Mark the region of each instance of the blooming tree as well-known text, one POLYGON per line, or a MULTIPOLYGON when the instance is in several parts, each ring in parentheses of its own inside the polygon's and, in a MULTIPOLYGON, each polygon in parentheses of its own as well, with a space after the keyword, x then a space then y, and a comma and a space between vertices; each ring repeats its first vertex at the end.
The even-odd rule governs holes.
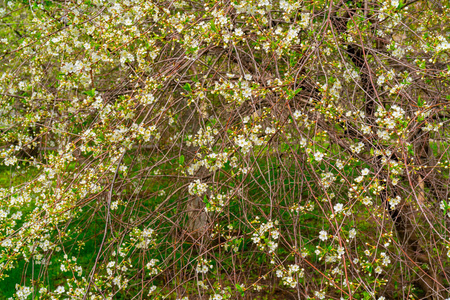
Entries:
POLYGON ((2 295, 16 299, 225 299, 268 297, 275 299, 447 299, 450 295, 450 250, 449 139, 450 70, 449 3, 445 1, 414 1, 234 0, 182 1, 137 0, 9 1, 0 1, 0 275, 2 295))

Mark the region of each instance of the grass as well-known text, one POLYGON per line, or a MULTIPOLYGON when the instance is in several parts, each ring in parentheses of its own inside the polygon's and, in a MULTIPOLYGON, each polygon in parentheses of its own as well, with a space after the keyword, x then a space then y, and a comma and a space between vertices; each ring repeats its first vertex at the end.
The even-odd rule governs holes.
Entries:
MULTIPOLYGON (((224 250, 220 244, 225 242, 218 240, 216 245, 207 255, 212 261, 216 273, 212 281, 222 282, 226 286, 234 286, 236 277, 250 284, 259 280, 274 269, 268 269, 270 258, 264 251, 258 250, 251 240, 253 229, 248 223, 259 217, 264 220, 271 215, 280 221, 279 227, 286 236, 294 237, 293 225, 296 221, 301 235, 297 237, 301 246, 310 252, 309 261, 322 271, 320 257, 315 254, 318 232, 323 228, 328 230, 328 222, 317 206, 313 211, 300 214, 290 212, 289 208, 295 204, 303 205, 309 200, 315 202, 324 192, 317 184, 313 183, 313 172, 326 169, 326 165, 313 162, 302 166, 303 175, 299 176, 298 166, 285 159, 286 167, 280 166, 280 158, 269 155, 254 162, 259 165, 245 180, 246 200, 236 196, 230 203, 227 213, 218 218, 218 222, 225 230, 230 223, 238 231, 230 235, 239 237, 239 249, 236 253, 224 250), (242 214, 242 210, 246 210, 246 220, 242 214)), ((187 220, 181 215, 180 202, 187 202, 187 197, 181 190, 171 197, 163 209, 165 218, 148 220, 142 227, 149 223, 153 224, 159 232, 158 249, 152 249, 144 253, 136 251, 131 263, 137 268, 144 258, 157 258, 169 268, 155 280, 160 286, 172 281, 183 286, 187 292, 197 293, 197 286, 193 276, 196 263, 195 257, 202 253, 199 247, 186 241, 176 251, 174 247, 177 242, 171 232, 173 225, 166 220, 187 220), (187 279, 191 281, 183 283, 187 279)), ((68 227, 73 232, 63 244, 67 255, 77 257, 84 271, 83 276, 87 276, 93 265, 103 236, 105 208, 102 201, 92 201, 68 227), (79 240, 86 243, 81 247, 75 246, 79 240)), ((158 192, 162 189, 169 191, 184 185, 182 181, 167 177, 152 177, 138 182, 124 182, 121 195, 115 195, 113 200, 119 197, 126 199, 134 195, 136 199, 134 203, 127 203, 112 213, 122 222, 129 222, 129 216, 145 218, 168 196, 157 196, 158 192), (142 187, 140 194, 135 194, 136 185, 142 187)), ((14 285, 26 278, 29 287, 32 274, 33 262, 26 263, 22 258, 16 267, 0 285, 0 299, 6 299, 15 293, 14 285)), ((63 259, 64 252, 54 252, 52 261, 42 278, 51 291, 72 276, 61 271, 58 261, 63 259)), ((27 171, 19 176, 14 176, 11 168, 2 166, 0 170, 0 184, 5 185, 19 185, 32 179, 37 175, 37 171, 31 168, 21 168, 27 171)), ((366 207, 359 203, 355 206, 360 212, 356 219, 342 227, 343 233, 357 224, 359 232, 370 232, 374 225, 370 222, 371 213, 366 207)), ((275 299, 291 290, 280 285, 265 294, 249 293, 256 299, 275 299)), ((283 241, 279 243, 278 256, 286 265, 294 263, 292 252, 283 241)), ((172 159, 162 167, 162 174, 177 173, 176 169, 179 165, 179 159, 172 159)), ((140 286, 131 285, 128 289, 117 294, 114 299, 129 299, 132 294, 140 291, 140 286)), ((225 173, 218 173, 217 182, 225 182, 231 187, 239 185, 239 181, 225 176, 225 173)), ((373 243, 377 238, 375 233, 360 237, 359 247, 365 243, 373 243)), ((128 172, 128 179, 137 176, 142 167, 136 163, 128 172)), ((132 165, 135 159, 127 156, 123 159, 125 165, 132 165)), ((272 286, 277 281, 270 274, 265 284, 272 286)), ((168 285, 159 293, 167 293, 173 289, 174 285, 168 285)), ((150 165, 162 157, 151 157, 146 163, 150 165)), ((41 267, 34 265, 34 277, 41 272, 41 267)), ((354 169, 347 167, 342 171, 347 174, 352 174, 354 169)), ((118 246, 119 242, 109 241, 110 245, 118 246)), ((105 270, 99 268, 98 272, 104 274, 105 270)), ((343 190, 339 193, 343 195, 347 192, 343 190)), ((70 166, 71 170, 75 170, 75 166, 70 166)), ((125 241, 129 240, 129 236, 125 236, 125 241)), ((363 247, 357 252, 364 252, 363 247)), ((320 274, 310 269, 312 273, 320 274)), ((27 212, 32 212, 30 207, 27 212)))

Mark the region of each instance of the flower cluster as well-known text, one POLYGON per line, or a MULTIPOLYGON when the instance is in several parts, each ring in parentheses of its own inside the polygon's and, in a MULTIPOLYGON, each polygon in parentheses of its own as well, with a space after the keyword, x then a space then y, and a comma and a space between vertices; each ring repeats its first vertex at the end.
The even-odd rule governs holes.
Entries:
POLYGON ((136 244, 136 248, 145 249, 149 249, 150 246, 154 245, 156 241, 155 242, 156 235, 153 229, 149 228, 145 228, 144 230, 140 230, 139 228, 134 228, 132 232, 130 233, 131 241, 136 244))
POLYGON ((188 187, 188 191, 190 195, 195 195, 202 196, 208 190, 208 186, 206 183, 202 183, 199 179, 194 180, 196 181, 190 183, 188 187))
POLYGON ((213 268, 213 265, 209 263, 211 262, 203 258, 199 258, 198 262, 197 263, 196 272, 199 273, 206 274, 209 270, 213 268))
POLYGON ((374 115, 377 117, 376 122, 381 127, 377 131, 377 135, 382 139, 387 141, 391 138, 391 134, 396 130, 402 130, 404 127, 403 121, 405 116, 405 111, 400 107, 396 105, 393 105, 390 110, 391 111, 387 111, 382 107, 378 105, 377 111, 374 115))
POLYGON ((160 268, 157 265, 157 263, 160 261, 157 259, 151 259, 146 265, 146 269, 149 270, 149 274, 152 275, 156 275, 160 272, 160 268))
POLYGON ((208 212, 221 212, 223 209, 225 205, 225 203, 228 199, 227 195, 225 194, 219 193, 209 198, 207 204, 206 202, 205 211, 208 212))
POLYGON ((278 247, 278 243, 277 241, 279 237, 280 233, 275 227, 278 223, 277 221, 274 222, 270 221, 266 223, 261 223, 260 227, 253 233, 252 240, 254 244, 257 244, 261 251, 267 249, 269 253, 274 253, 278 247))
POLYGON ((201 128, 198 131, 195 136, 189 135, 187 139, 186 144, 189 146, 197 146, 202 147, 209 146, 213 143, 215 135, 219 134, 218 133, 218 130, 209 126, 208 125, 205 129, 201 128))
POLYGON ((322 177, 321 182, 322 186, 325 188, 329 188, 333 183, 336 179, 335 175, 333 173, 329 172, 325 173, 323 173, 321 177, 322 177))
POLYGON ((295 288, 297 285, 297 281, 296 277, 298 276, 298 278, 303 278, 304 276, 304 268, 300 269, 298 265, 296 264, 291 264, 293 265, 289 265, 287 271, 284 267, 276 271, 276 276, 281 279, 281 280, 283 284, 292 287, 290 288, 295 288))

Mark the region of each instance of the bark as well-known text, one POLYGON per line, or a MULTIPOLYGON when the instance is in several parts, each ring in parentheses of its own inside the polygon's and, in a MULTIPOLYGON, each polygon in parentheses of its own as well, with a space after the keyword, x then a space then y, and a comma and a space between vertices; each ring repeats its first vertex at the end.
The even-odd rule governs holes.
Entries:
POLYGON ((188 222, 187 226, 188 234, 193 238, 197 240, 206 235, 208 227, 208 217, 205 210, 205 206, 202 200, 199 196, 192 196, 189 200, 187 206, 188 222))
MULTIPOLYGON (((206 233, 209 227, 208 217, 205 209, 205 205, 202 198, 196 195, 188 195, 188 200, 186 205, 187 221, 185 227, 186 238, 190 240, 194 239, 197 244, 202 237, 207 236, 206 233)), ((200 123, 195 121, 199 118, 192 117, 199 112, 197 112, 184 101, 180 104, 184 107, 184 111, 181 117, 181 123, 186 125, 183 129, 186 133, 195 135, 200 128, 200 123)), ((198 147, 189 147, 182 145, 180 152, 184 156, 187 163, 191 162, 198 150, 198 147)), ((199 171, 194 175, 201 180, 208 177, 209 171, 202 166, 199 171)))

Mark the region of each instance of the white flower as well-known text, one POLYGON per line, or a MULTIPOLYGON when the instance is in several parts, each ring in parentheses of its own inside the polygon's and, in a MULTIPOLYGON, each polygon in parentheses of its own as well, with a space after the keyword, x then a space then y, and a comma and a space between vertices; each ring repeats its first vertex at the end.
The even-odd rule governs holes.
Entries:
POLYGON ((27 287, 25 286, 21 287, 20 285, 16 285, 16 295, 19 300, 23 300, 27 299, 29 295, 33 292, 33 288, 27 287))
POLYGON ((394 186, 398 184, 399 178, 395 177, 392 179, 392 183, 394 186))
POLYGON ((283 271, 281 270, 277 270, 276 272, 276 276, 279 278, 283 277, 283 271))
POLYGON ((147 263, 146 267, 149 269, 155 266, 158 261, 159 263, 159 260, 157 259, 152 259, 147 263))
POLYGON ((295 119, 297 120, 303 115, 301 111, 297 110, 293 113, 294 120, 295 119))
POLYGON ((393 211, 400 202, 401 200, 401 197, 399 196, 397 196, 394 198, 389 199, 389 200, 390 207, 393 211))
POLYGON ((0 209, 0 219, 6 218, 9 212, 10 211, 5 211, 2 209, 0 209))
POLYGON ((323 230, 321 231, 320 231, 319 235, 319 239, 323 241, 327 240, 328 238, 327 232, 323 230))
POLYGON ((242 29, 241 28, 237 28, 235 31, 235 35, 239 37, 243 35, 244 33, 242 29))
POLYGON ((200 259, 197 265, 196 269, 197 273, 201 273, 206 274, 211 266, 209 266, 207 261, 203 259, 200 259))
POLYGON ((276 129, 269 127, 268 126, 265 130, 265 132, 267 135, 274 134, 276 131, 276 129))
POLYGON ((344 164, 343 163, 339 158, 336 162, 336 167, 340 170, 342 170, 344 168, 344 164))
POLYGON ((301 13, 301 20, 300 25, 303 29, 304 28, 308 27, 310 20, 310 14, 308 13, 301 13))
POLYGON ((320 299, 324 299, 325 297, 325 292, 322 291, 318 292, 320 291, 315 291, 315 293, 314 293, 317 298, 320 299))
POLYGON ((390 136, 388 131, 380 130, 379 131, 378 129, 377 134, 381 139, 385 140, 389 140, 390 136))
POLYGON ((140 99, 141 103, 143 103, 145 105, 149 105, 154 103, 155 102, 155 98, 154 98, 153 94, 149 93, 147 93, 143 95, 142 96, 140 99))
POLYGON ((371 206, 373 202, 372 202, 370 198, 366 196, 366 197, 363 198, 362 201, 363 204, 369 206, 370 204, 371 206))
POLYGON ((64 293, 65 291, 65 290, 64 286, 58 286, 58 287, 55 291, 55 293, 60 294, 64 293))
POLYGON ((357 154, 361 152, 364 147, 364 143, 360 142, 358 144, 352 145, 351 144, 350 148, 352 152, 353 153, 357 153, 357 154))
POLYGON ((365 176, 369 174, 369 170, 366 168, 362 170, 362 175, 365 176))
POLYGON ((364 135, 365 134, 370 134, 372 132, 370 126, 364 125, 363 124, 361 128, 364 135))
POLYGON ((189 184, 188 191, 190 195, 196 195, 201 196, 207 191, 207 187, 208 187, 206 183, 201 183, 199 179, 198 179, 189 184))
POLYGON ((298 272, 299 270, 299 266, 295 264, 289 266, 289 271, 292 272, 298 272))
POLYGON ((153 285, 153 286, 150 287, 148 295, 152 294, 157 288, 157 287, 153 285))
POLYGON ((359 183, 363 180, 363 176, 357 176, 359 177, 355 178, 355 182, 359 183))
POLYGON ((383 266, 388 266, 391 262, 390 257, 388 255, 387 256, 385 252, 383 252, 379 255, 383 258, 382 263, 383 266))
POLYGON ((322 160, 324 156, 325 155, 321 152, 319 151, 315 153, 314 156, 315 160, 319 162, 322 161, 322 160))
POLYGON ((222 300, 223 299, 222 295, 219 294, 215 294, 211 297, 209 298, 212 300, 222 300))
POLYGON ((349 231, 349 238, 351 239, 355 237, 356 235, 356 230, 357 229, 353 228, 349 231))
POLYGON ((336 214, 342 211, 343 209, 343 204, 341 203, 339 203, 334 206, 334 210, 336 214))
POLYGON ((330 187, 332 183, 336 180, 336 178, 333 173, 329 172, 327 173, 322 174, 322 178, 321 182, 324 187, 326 188, 330 187))
POLYGON ((118 201, 115 201, 111 203, 110 209, 112 210, 116 210, 118 207, 118 201))

